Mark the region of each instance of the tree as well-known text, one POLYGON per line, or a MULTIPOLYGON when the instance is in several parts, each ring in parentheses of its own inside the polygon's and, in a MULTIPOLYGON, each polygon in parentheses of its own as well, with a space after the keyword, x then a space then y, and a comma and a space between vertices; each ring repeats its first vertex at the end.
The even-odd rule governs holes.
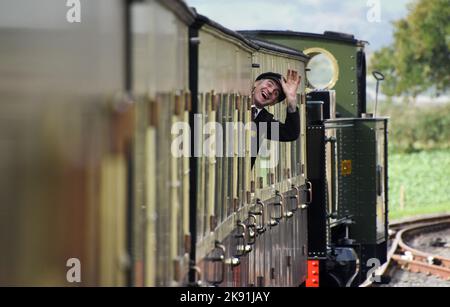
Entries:
POLYGON ((383 72, 386 76, 386 82, 384 82, 382 90, 386 95, 390 96, 406 94, 415 97, 431 88, 437 96, 449 90, 450 82, 450 9, 449 0, 416 0, 409 5, 409 15, 404 19, 394 22, 394 44, 384 48, 374 53, 371 63, 371 69, 383 72))

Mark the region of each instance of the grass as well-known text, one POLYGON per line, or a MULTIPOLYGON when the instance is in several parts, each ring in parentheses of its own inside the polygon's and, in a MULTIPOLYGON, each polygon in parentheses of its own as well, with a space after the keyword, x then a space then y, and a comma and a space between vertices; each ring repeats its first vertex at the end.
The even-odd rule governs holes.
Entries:
POLYGON ((431 214, 446 213, 450 213, 450 202, 445 203, 426 205, 422 207, 417 207, 407 208, 402 211, 400 210, 396 210, 390 211, 389 216, 390 221, 394 220, 410 217, 425 215, 431 214))
POLYGON ((391 153, 389 159, 389 186, 390 219, 396 219, 400 218, 426 214, 450 212, 450 150, 436 150, 432 151, 423 151, 415 153, 391 153), (403 201, 401 201, 401 190, 403 190, 403 201))

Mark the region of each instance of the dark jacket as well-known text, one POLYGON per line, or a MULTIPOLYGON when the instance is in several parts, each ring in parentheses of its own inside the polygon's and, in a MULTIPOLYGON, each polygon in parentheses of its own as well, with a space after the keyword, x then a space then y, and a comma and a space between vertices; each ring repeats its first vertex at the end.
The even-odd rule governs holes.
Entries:
MULTIPOLYGON (((292 142, 297 140, 300 134, 300 118, 299 111, 298 107, 295 113, 291 113, 287 112, 285 123, 282 123, 274 119, 274 115, 269 112, 265 109, 262 109, 254 120, 256 124, 257 128, 257 146, 258 152, 261 145, 264 139, 265 138, 269 140, 284 142, 292 142), (279 123, 279 139, 271 139, 271 123, 279 123), (265 123, 263 122, 267 123, 267 132, 262 135, 263 139, 260 140, 260 123, 265 123)), ((256 156, 252 156, 251 162, 253 167, 256 160, 256 156)))

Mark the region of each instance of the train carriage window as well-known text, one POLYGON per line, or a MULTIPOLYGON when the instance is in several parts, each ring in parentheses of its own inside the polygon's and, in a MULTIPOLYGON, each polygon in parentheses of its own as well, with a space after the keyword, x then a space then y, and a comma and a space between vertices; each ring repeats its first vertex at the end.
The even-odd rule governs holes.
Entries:
POLYGON ((324 49, 320 48, 311 48, 306 50, 303 52, 312 58, 308 61, 307 70, 307 84, 308 88, 312 90, 317 89, 330 89, 334 88, 339 77, 339 69, 337 61, 335 57, 328 51, 324 49))

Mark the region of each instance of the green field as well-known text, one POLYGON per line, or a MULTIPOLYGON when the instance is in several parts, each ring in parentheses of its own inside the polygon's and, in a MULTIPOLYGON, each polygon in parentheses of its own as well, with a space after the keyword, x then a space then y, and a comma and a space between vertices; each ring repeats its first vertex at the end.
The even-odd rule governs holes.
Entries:
POLYGON ((437 150, 433 151, 424 151, 413 153, 390 153, 389 162, 389 191, 390 219, 395 219, 417 215, 446 212, 450 213, 450 150, 437 150), (400 202, 402 186, 404 191, 403 196, 404 201, 400 202))

